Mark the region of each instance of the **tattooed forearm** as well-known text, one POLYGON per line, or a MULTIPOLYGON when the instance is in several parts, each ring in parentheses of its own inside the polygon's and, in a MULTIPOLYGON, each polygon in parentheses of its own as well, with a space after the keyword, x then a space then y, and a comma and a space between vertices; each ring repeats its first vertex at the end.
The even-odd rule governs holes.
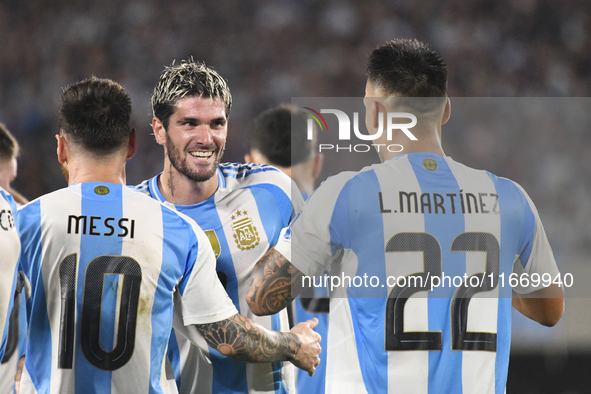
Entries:
POLYGON ((267 315, 276 313, 286 307, 301 290, 301 281, 302 273, 287 261, 283 255, 273 249, 271 249, 257 264, 251 274, 250 287, 247 296, 247 301, 252 311, 258 315, 267 315))
POLYGON ((248 362, 262 362, 291 361, 295 359, 302 343, 294 333, 284 333, 267 330, 243 316, 237 314, 230 318, 219 322, 197 326, 207 343, 224 355, 248 362))

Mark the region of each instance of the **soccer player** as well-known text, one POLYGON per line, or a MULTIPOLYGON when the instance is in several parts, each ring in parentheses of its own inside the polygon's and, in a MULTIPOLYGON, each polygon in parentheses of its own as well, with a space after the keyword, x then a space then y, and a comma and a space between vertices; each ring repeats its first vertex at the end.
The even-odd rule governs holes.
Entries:
MULTIPOLYGON (((26 340, 26 324, 25 297, 24 293, 20 293, 20 295, 14 299, 14 304, 9 319, 10 323, 7 338, 4 356, 0 358, 0 393, 6 393, 13 392, 14 382, 15 384, 14 376, 16 372, 19 358, 23 353, 26 340)), ((23 196, 10 187, 10 183, 16 178, 17 172, 17 159, 19 152, 19 145, 17 141, 9 131, 4 124, 0 123, 0 187, 9 192, 16 202, 17 206, 27 202, 23 196)))
POLYGON ((0 280, 0 360, 4 355, 8 340, 9 319, 13 306, 14 293, 15 289, 16 269, 20 248, 20 244, 18 235, 16 231, 15 223, 16 205, 12 197, 0 186, 0 250, 2 250, 2 257, 0 265, 2 272, 0 280))
POLYGON ((331 294, 326 388, 329 393, 504 393, 509 359, 511 320, 511 304, 523 314, 544 325, 552 326, 560 319, 564 306, 563 289, 555 283, 547 287, 514 288, 513 300, 500 289, 500 273, 506 273, 504 285, 511 270, 518 275, 549 274, 554 279, 559 273, 536 208, 524 190, 514 182, 461 164, 446 156, 441 146, 441 127, 450 117, 450 103, 446 96, 447 68, 441 56, 427 45, 414 40, 394 40, 375 49, 369 57, 365 100, 367 129, 377 137, 375 144, 402 144, 405 150, 398 155, 382 148, 378 153, 382 163, 365 168, 359 172, 346 172, 330 178, 316 190, 280 241, 255 267, 247 300, 256 314, 274 313, 285 306, 304 285, 303 276, 319 275, 331 265, 330 274, 359 278, 376 276, 380 282, 368 285, 336 287, 331 294), (416 115, 418 122, 411 130, 417 140, 411 142, 405 133, 393 132, 389 141, 384 128, 387 112, 410 112, 416 115), (447 276, 462 279, 433 289, 422 280, 430 277, 443 278, 447 276), (393 277, 409 281, 386 282, 393 277))
POLYGON ((313 141, 307 139, 307 117, 301 112, 286 104, 268 109, 259 115, 253 122, 248 134, 248 139, 250 146, 250 152, 245 155, 245 162, 250 163, 272 165, 292 178, 295 182, 304 199, 307 199, 314 189, 314 183, 322 170, 323 160, 323 154, 316 152, 313 141), (292 129, 292 125, 298 130, 294 133, 292 129))
POLYGON ((20 148, 17 141, 4 124, 0 123, 0 186, 2 187, 13 196, 17 204, 24 204, 28 202, 26 198, 16 191, 9 185, 13 182, 17 175, 17 158, 19 155, 20 148))
MULTIPOLYGON (((212 68, 192 60, 165 68, 152 94, 153 119, 152 126, 156 140, 165 150, 163 172, 138 186, 139 190, 194 219, 207 234, 216 254, 218 274, 231 299, 241 315, 249 317, 268 329, 283 331, 290 329, 286 311, 271 316, 257 317, 250 312, 245 298, 250 272, 258 260, 278 240, 281 229, 286 226, 299 210, 303 202, 300 196, 290 202, 291 179, 271 166, 231 164, 220 164, 227 137, 227 124, 232 102, 231 94, 226 81, 212 68)), ((171 339, 169 354, 181 393, 292 393, 295 385, 295 372, 291 366, 280 363, 268 364, 248 364, 228 358, 203 342, 199 348, 193 346, 177 332, 171 339)))
POLYGON ((136 136, 130 125, 131 101, 124 89, 114 81, 92 78, 65 88, 61 101, 57 155, 70 186, 41 197, 19 210, 18 225, 24 247, 20 262, 30 295, 27 305, 29 331, 25 364, 20 389, 21 393, 161 393, 176 392, 176 386, 168 384, 164 358, 173 322, 173 296, 176 309, 175 324, 188 332, 198 330, 209 345, 226 355, 246 361, 259 362, 290 361, 312 372, 319 352, 318 337, 306 323, 294 328, 290 333, 271 332, 239 315, 216 275, 213 251, 207 237, 193 221, 125 185, 125 162, 136 152, 136 136))
POLYGON ((8 336, 9 332, 9 320, 12 309, 15 289, 16 269, 20 248, 20 243, 15 224, 16 206, 13 197, 0 186, 0 249, 2 252, 2 257, 0 261, 0 267, 2 270, 2 275, 0 275, 0 360, 3 358, 7 344, 11 340, 8 336))
MULTIPOLYGON (((322 169, 323 155, 316 151, 315 141, 307 139, 307 116, 301 111, 284 104, 264 111, 254 120, 249 130, 248 139, 251 151, 244 156, 247 163, 268 164, 279 169, 294 180, 305 201, 314 191, 314 183, 322 169)), ((328 325, 329 300, 326 287, 316 288, 310 288, 306 293, 299 296, 292 304, 296 322, 301 322, 316 318, 320 321, 314 330, 322 336, 321 347, 326 350, 328 325)), ((313 376, 297 371, 297 389, 299 393, 314 394, 321 394, 325 392, 326 352, 322 356, 313 376)))

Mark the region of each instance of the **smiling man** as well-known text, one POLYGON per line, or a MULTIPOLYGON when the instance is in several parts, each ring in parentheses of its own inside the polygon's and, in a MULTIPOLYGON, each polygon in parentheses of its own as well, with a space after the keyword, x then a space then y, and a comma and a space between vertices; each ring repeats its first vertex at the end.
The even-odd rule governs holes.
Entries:
MULTIPOLYGON (((258 317, 252 314, 246 302, 247 281, 254 265, 278 239, 282 228, 288 225, 303 203, 299 193, 291 193, 291 188, 295 187, 289 177, 273 167, 263 165, 220 163, 226 142, 228 119, 232 103, 232 97, 226 81, 213 69, 197 62, 189 61, 166 67, 152 95, 153 118, 152 125, 156 141, 165 148, 164 168, 162 173, 138 186, 139 190, 194 219, 207 234, 216 254, 218 276, 240 314, 255 319, 260 325, 273 330, 285 331, 289 328, 286 311, 264 317, 258 317), (297 200, 291 201, 290 196, 297 196, 297 200)), ((293 368, 282 363, 264 364, 249 364, 227 358, 201 340, 201 347, 193 346, 181 333, 175 332, 169 344, 169 355, 181 393, 283 393, 294 392, 295 376, 293 368)))

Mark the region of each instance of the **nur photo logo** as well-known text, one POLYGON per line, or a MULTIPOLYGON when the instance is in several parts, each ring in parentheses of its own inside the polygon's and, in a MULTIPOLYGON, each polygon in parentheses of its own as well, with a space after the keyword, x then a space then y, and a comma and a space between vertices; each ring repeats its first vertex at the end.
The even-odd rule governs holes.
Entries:
MULTIPOLYGON (((385 117, 381 112, 378 117, 379 122, 377 131, 373 134, 364 134, 360 132, 359 123, 359 112, 353 112, 353 122, 348 114, 344 111, 337 109, 321 109, 317 111, 309 107, 301 107, 311 112, 302 111, 310 117, 307 121, 307 140, 314 140, 314 123, 316 123, 322 133, 324 130, 329 131, 328 125, 325 118, 322 114, 330 114, 335 115, 338 123, 338 141, 351 141, 352 135, 351 130, 356 138, 363 141, 375 141, 379 139, 383 140, 384 131, 387 142, 392 141, 394 130, 401 131, 412 141, 417 141, 416 136, 409 130, 417 125, 417 117, 411 113, 405 112, 387 112, 385 117), (405 119, 409 121, 402 123, 400 122, 405 119)), ((373 143, 371 144, 351 144, 347 145, 339 144, 330 144, 320 143, 318 149, 319 152, 330 150, 353 152, 368 152, 372 146, 379 152, 382 146, 390 152, 402 152, 404 147, 400 144, 373 143)))

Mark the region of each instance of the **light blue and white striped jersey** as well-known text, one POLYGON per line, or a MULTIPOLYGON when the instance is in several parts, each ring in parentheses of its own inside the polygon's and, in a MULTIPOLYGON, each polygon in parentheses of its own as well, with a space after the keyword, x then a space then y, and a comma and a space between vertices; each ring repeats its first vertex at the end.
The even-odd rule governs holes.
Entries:
MULTIPOLYGON (((14 378, 17 370, 19 358, 24 354, 25 350, 27 330, 26 317, 26 298, 24 292, 20 292, 15 298, 9 320, 9 326, 4 356, 0 360, 0 393, 4 394, 15 393, 15 383, 14 378)), ((17 210, 20 204, 16 204, 17 210)))
MULTIPOLYGON (((198 204, 186 206, 169 204, 165 201, 158 187, 158 175, 138 186, 139 190, 194 219, 208 235, 216 254, 218 274, 234 304, 240 313, 266 328, 278 331, 289 331, 289 326, 286 310, 274 315, 260 317, 253 314, 245 301, 249 276, 255 264, 278 239, 281 231, 288 224, 304 203, 298 192, 294 193, 299 199, 290 200, 292 187, 297 188, 288 176, 271 166, 227 163, 219 166, 217 173, 219 188, 209 199, 198 204)), ((215 394, 222 393, 293 393, 295 385, 295 371, 293 365, 281 362, 256 364, 246 363, 226 357, 202 341, 198 349, 180 335, 172 336, 169 348, 169 355, 181 393, 215 394)))
MULTIPOLYGON (((553 279, 558 270, 537 211, 526 193, 513 182, 430 153, 414 153, 399 156, 356 173, 342 173, 325 181, 308 201, 275 248, 305 275, 320 275, 328 267, 331 283, 336 284, 336 276, 347 285, 331 290, 326 393, 484 394, 505 392, 509 357, 511 324, 511 289, 507 281, 510 273, 549 273, 553 279), (450 282, 431 289, 429 279, 436 276, 450 282), (482 286, 473 288, 464 285, 474 276, 482 286), (499 279, 504 274, 503 286, 499 279)), ((523 293, 536 290, 532 288, 514 288, 523 293)))
POLYGON ((17 371, 18 361, 25 351, 27 330, 26 315, 26 300, 25 293, 21 292, 14 300, 14 304, 9 319, 10 323, 8 331, 5 352, 0 364, 0 393, 4 394, 15 393, 15 382, 14 378, 17 371))
POLYGON ((24 206, 19 212, 17 221, 23 245, 20 266, 26 279, 28 334, 25 368, 21 384, 21 393, 162 393, 177 392, 168 386, 164 360, 173 320, 173 295, 185 325, 204 324, 226 319, 237 313, 217 277, 213 252, 206 236, 194 222, 130 188, 118 184, 89 182, 73 185, 41 197, 24 206))
POLYGON ((7 344, 8 338, 9 319, 13 306, 16 282, 16 268, 21 245, 15 224, 15 218, 17 211, 15 202, 12 196, 0 187, 0 250, 2 254, 0 262, 0 268, 3 272, 0 276, 0 360, 2 359, 7 344))
MULTIPOLYGON (((293 306, 296 324, 315 318, 318 319, 318 324, 314 329, 322 338, 320 344, 322 351, 320 358, 320 363, 316 366, 314 376, 309 376, 307 372, 302 370, 297 369, 297 389, 298 393, 314 394, 325 394, 326 360, 328 337, 329 294, 326 285, 321 287, 309 289, 306 293, 299 296, 293 301, 293 306)), ((304 201, 308 199, 308 195, 301 193, 304 201)))

